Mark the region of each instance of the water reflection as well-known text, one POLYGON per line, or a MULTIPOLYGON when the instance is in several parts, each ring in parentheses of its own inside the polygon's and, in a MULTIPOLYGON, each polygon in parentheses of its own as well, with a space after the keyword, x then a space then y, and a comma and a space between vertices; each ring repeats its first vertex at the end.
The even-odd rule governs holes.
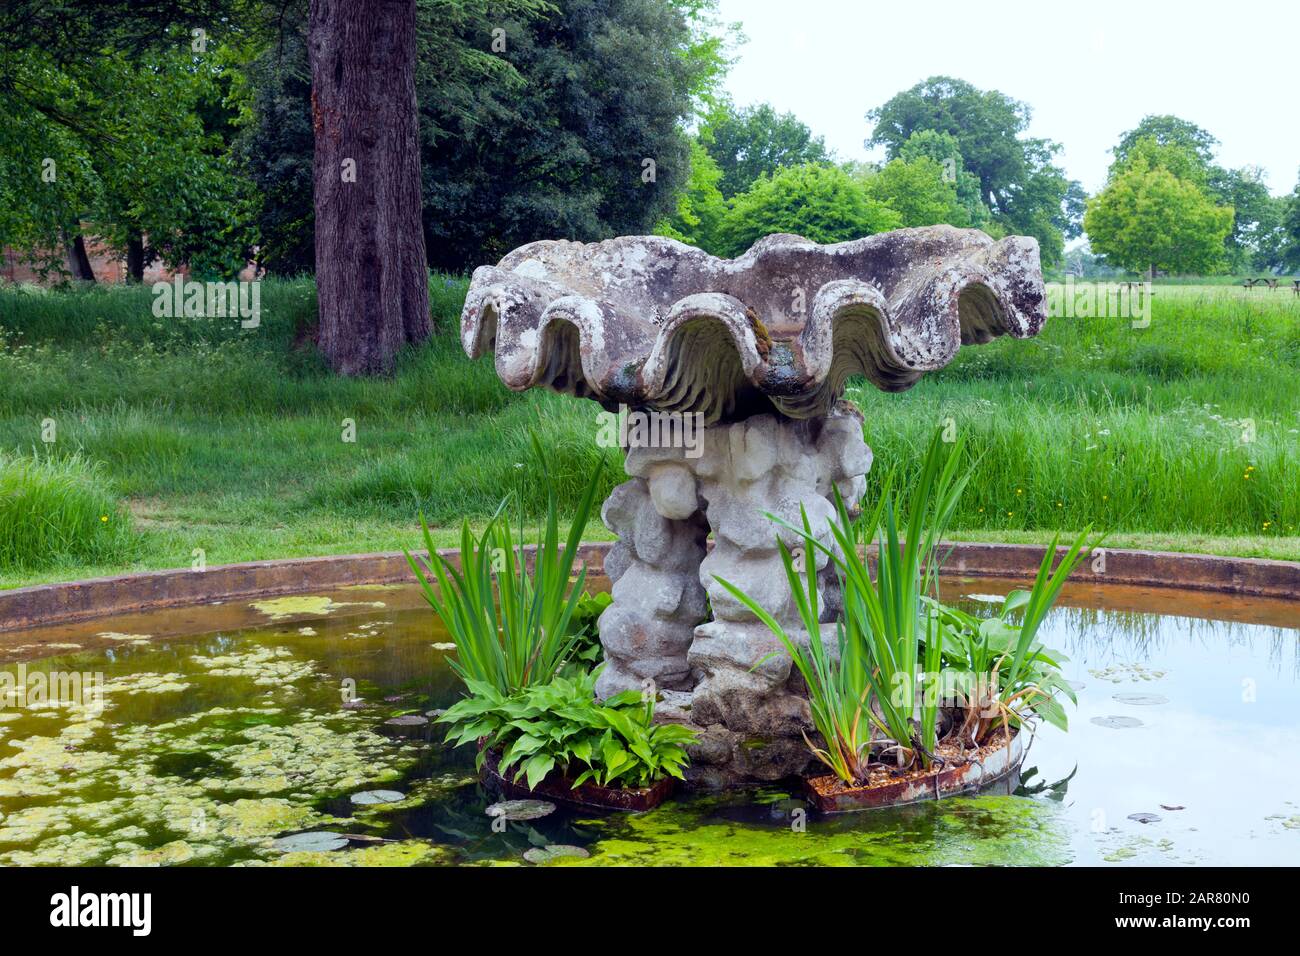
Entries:
MULTIPOLYGON (((1296 716, 1300 631, 1289 625, 1286 606, 1138 593, 1090 589, 1065 595, 1082 606, 1058 607, 1045 621, 1041 639, 1069 655, 1066 674, 1080 690, 1067 734, 1044 727, 1032 742, 1019 781, 1002 792, 884 811, 828 817, 811 813, 795 788, 775 787, 725 794, 687 794, 646 815, 601 817, 567 812, 494 830, 483 809, 492 798, 474 779, 471 753, 446 749, 431 725, 399 738, 383 722, 395 714, 422 715, 449 705, 460 693, 429 612, 393 606, 361 615, 300 619, 252 628, 219 630, 196 638, 148 636, 28 662, 28 673, 78 669, 104 673, 110 707, 97 718, 71 707, 0 710, 0 863, 261 863, 287 859, 268 847, 272 837, 289 830, 333 828, 398 842, 368 848, 366 860, 436 863, 518 863, 529 848, 558 843, 585 847, 591 858, 556 865, 644 864, 925 865, 1004 863, 1097 864, 1294 863, 1300 861, 1300 775, 1290 757, 1300 751, 1296 716), (378 785, 410 795, 402 804, 359 811, 346 796, 378 785), (1138 727, 1102 726, 1114 717, 1139 718, 1138 727), (1210 610, 1239 620, 1207 620, 1210 610)), ((1007 582, 970 581, 952 585, 945 596, 1005 594, 1007 582)), ((987 602, 965 600, 972 612, 991 611, 987 602)))

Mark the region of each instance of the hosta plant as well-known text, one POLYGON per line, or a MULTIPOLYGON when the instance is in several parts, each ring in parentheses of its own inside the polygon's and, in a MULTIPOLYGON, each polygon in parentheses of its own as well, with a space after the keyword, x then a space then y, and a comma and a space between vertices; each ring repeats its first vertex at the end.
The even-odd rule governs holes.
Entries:
POLYGON ((522 777, 531 790, 556 768, 576 787, 588 781, 610 788, 645 788, 666 777, 682 779, 687 760, 686 747, 697 739, 694 731, 679 724, 654 724, 654 697, 631 689, 600 702, 595 699, 595 683, 601 667, 591 672, 559 677, 506 695, 490 684, 467 679, 469 695, 448 709, 437 721, 450 725, 446 739, 458 745, 483 742, 477 759, 480 768, 487 750, 500 751, 499 773, 517 782, 522 777))
POLYGON ((612 602, 612 596, 607 592, 599 592, 595 594, 583 594, 576 605, 570 621, 570 631, 574 638, 574 642, 567 659, 576 667, 587 670, 599 664, 603 658, 603 648, 600 642, 598 627, 598 619, 603 612, 612 602))

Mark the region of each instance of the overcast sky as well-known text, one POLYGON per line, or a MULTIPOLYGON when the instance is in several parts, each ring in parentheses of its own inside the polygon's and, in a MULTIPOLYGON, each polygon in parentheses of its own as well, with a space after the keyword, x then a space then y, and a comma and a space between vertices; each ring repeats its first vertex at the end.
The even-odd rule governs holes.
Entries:
POLYGON ((1234 0, 1230 3, 1092 0, 1068 7, 1050 2, 914 0, 720 0, 722 19, 742 22, 747 39, 725 85, 740 106, 766 101, 796 115, 844 159, 881 158, 861 145, 869 133, 865 112, 931 75, 948 74, 1027 102, 1034 111, 1030 134, 1052 139, 1064 147, 1056 160, 1091 193, 1103 185, 1112 146, 1147 113, 1171 113, 1201 125, 1220 140, 1218 161, 1226 166, 1260 165, 1273 194, 1287 193, 1296 185, 1300 153, 1300 9, 1296 0, 1234 0))

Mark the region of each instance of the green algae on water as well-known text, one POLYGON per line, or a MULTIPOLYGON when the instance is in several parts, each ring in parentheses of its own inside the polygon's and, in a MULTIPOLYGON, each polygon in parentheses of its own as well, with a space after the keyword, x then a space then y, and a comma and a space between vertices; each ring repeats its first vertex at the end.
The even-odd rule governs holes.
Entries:
POLYGON ((297 616, 326 616, 345 607, 365 607, 382 608, 386 606, 384 602, 379 601, 367 602, 336 602, 327 596, 300 595, 271 599, 249 603, 251 608, 268 617, 271 621, 276 622, 297 616))
POLYGON ((1022 797, 960 797, 910 807, 826 816, 792 810, 767 823, 726 819, 727 811, 743 802, 744 794, 693 799, 660 807, 647 813, 591 821, 595 839, 587 848, 590 859, 556 859, 547 865, 758 866, 807 865, 824 866, 1059 865, 1071 861, 1068 842, 1057 805, 1022 797))

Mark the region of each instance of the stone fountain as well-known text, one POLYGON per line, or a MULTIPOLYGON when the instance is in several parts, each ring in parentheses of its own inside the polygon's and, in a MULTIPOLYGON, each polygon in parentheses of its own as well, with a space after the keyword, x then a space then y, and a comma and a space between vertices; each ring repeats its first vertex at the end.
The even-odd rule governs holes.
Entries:
MULTIPOLYGON (((691 781, 707 787, 777 779, 803 770, 811 760, 802 736, 812 728, 801 680, 775 636, 713 580, 716 574, 740 586, 794 634, 799 625, 777 547, 778 535, 801 562, 800 538, 772 523, 766 512, 798 525, 804 508, 819 539, 829 543, 834 490, 853 503, 861 497, 872 460, 860 411, 841 397, 849 377, 860 374, 885 391, 900 391, 951 361, 960 345, 1036 335, 1046 317, 1037 241, 1019 235, 995 241, 980 231, 933 225, 823 247, 795 235, 769 235, 739 258, 724 261, 671 239, 638 235, 589 244, 560 241, 532 242, 475 271, 461 321, 462 344, 471 358, 494 350, 497 375, 514 391, 540 386, 597 401, 607 412, 630 412, 657 427, 619 428, 629 477, 605 502, 601 518, 619 539, 604 561, 614 600, 598 622, 607 663, 597 687, 603 697, 625 689, 652 687, 664 695, 660 715, 697 726, 702 736, 692 751, 691 781)), ((836 581, 826 571, 827 622, 836 614, 836 581)), ((828 560, 814 551, 820 569, 828 560)))

